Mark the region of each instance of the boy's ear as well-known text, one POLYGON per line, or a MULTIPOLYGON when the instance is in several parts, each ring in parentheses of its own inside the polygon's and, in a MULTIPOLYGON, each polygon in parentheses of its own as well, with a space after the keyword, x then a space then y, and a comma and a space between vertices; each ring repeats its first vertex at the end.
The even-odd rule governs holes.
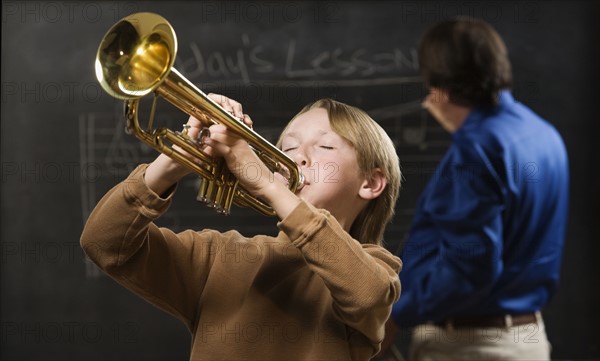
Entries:
POLYGON ((369 200, 374 199, 381 195, 385 188, 387 184, 387 180, 380 168, 376 168, 372 170, 369 178, 365 179, 359 191, 359 195, 361 198, 369 200))

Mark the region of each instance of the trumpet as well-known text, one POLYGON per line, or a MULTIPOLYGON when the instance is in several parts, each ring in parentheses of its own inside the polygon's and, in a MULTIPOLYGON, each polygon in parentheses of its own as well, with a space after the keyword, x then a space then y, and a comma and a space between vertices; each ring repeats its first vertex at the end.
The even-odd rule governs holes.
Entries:
POLYGON ((211 156, 201 149, 201 140, 191 138, 185 129, 181 132, 162 127, 154 128, 154 119, 157 101, 160 96, 182 111, 200 120, 206 128, 213 124, 222 124, 245 140, 271 172, 280 174, 287 179, 289 189, 293 192, 303 186, 303 176, 293 160, 211 99, 176 70, 173 66, 177 50, 177 39, 173 28, 168 21, 158 14, 150 13, 136 13, 123 18, 110 28, 100 43, 95 60, 95 70, 97 78, 103 89, 112 96, 124 101, 126 125, 128 131, 158 151, 170 157, 201 177, 197 199, 223 214, 229 214, 232 203, 242 207, 250 207, 266 215, 276 215, 270 206, 253 196, 239 184, 238 180, 227 167, 223 158, 211 156), (150 94, 154 94, 146 129, 142 129, 138 117, 140 99, 150 94), (189 154, 199 162, 190 160, 189 154))

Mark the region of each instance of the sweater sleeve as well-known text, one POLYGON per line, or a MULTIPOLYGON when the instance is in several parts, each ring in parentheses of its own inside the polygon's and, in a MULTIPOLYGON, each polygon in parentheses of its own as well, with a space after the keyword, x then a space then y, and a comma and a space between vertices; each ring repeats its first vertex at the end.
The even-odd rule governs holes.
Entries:
POLYGON ((205 232, 203 237, 198 237, 191 231, 176 234, 170 230, 158 227, 152 222, 168 209, 173 192, 164 199, 159 197, 145 185, 143 177, 147 165, 141 165, 133 171, 127 179, 113 188, 100 200, 87 221, 81 236, 80 243, 87 256, 105 272, 122 285, 151 303, 183 321, 191 331, 195 319, 198 301, 206 280, 214 254, 211 239, 214 232, 205 232))
POLYGON ((301 252, 311 270, 321 277, 330 291, 334 301, 333 308, 337 318, 366 337, 377 350, 384 337, 384 325, 391 312, 392 305, 398 300, 400 293, 400 283, 398 275, 402 264, 399 258, 390 253, 382 247, 371 244, 361 244, 350 236, 339 224, 331 214, 325 210, 319 210, 305 202, 301 202, 288 216, 277 225, 286 233, 292 242, 301 252))

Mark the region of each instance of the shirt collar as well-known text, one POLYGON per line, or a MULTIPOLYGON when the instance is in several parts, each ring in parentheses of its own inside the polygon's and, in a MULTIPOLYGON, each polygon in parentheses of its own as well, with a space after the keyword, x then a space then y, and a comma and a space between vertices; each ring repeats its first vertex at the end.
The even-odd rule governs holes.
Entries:
POLYGON ((453 134, 453 138, 457 135, 480 123, 484 119, 515 102, 510 90, 501 90, 498 95, 498 105, 493 107, 485 106, 474 107, 465 120, 460 128, 453 134))

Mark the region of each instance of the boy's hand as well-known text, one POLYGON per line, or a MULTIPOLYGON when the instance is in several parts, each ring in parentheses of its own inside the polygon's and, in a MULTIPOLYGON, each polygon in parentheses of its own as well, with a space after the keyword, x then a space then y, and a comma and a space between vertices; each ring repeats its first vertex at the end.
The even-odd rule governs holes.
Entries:
MULTIPOLYGON (((146 183, 152 190, 158 194, 162 194, 171 187, 183 177, 191 172, 188 169, 164 154, 160 154, 155 161, 151 163, 146 171, 144 179, 146 183)), ((242 107, 240 103, 222 95, 210 93, 208 97, 214 101, 235 117, 243 119, 244 123, 252 128, 252 121, 248 116, 243 114, 242 107)), ((190 116, 186 125, 188 136, 192 139, 197 139, 199 143, 203 143, 209 132, 201 130, 210 126, 205 124, 195 118, 190 116), (202 134, 202 139, 197 138, 202 134)), ((213 149, 202 144, 202 150, 209 155, 213 155, 213 149)), ((186 154, 184 151, 180 150, 182 153, 186 154)), ((197 163, 201 161, 196 159, 197 163)), ((190 159, 193 156, 189 155, 190 159)))
MULTIPOLYGON (((207 152, 224 158, 228 167, 235 176, 239 180, 240 184, 254 196, 259 197, 263 196, 274 181, 274 175, 265 165, 251 148, 246 140, 242 138, 226 127, 221 124, 216 124, 209 127, 210 136, 204 138, 203 143, 207 148, 207 152)), ((251 125, 252 121, 248 115, 244 115, 244 122, 251 125)))
MULTIPOLYGON (((192 116, 190 116, 185 126, 187 129, 187 134, 190 138, 195 140, 201 145, 201 149, 210 156, 217 155, 213 154, 213 150, 204 146, 204 140, 209 134, 208 130, 212 124, 206 124, 192 116)), ((208 97, 214 101, 235 117, 244 121, 246 125, 252 128, 252 121, 249 116, 243 114, 242 105, 238 102, 229 98, 219 94, 209 93, 208 97)))
MULTIPOLYGON (((262 199, 273 208, 281 219, 285 218, 297 205, 301 201, 287 187, 280 179, 276 179, 272 172, 268 169, 251 148, 247 142, 221 124, 209 125, 208 132, 201 130, 207 126, 194 117, 190 117, 188 121, 188 135, 192 139, 197 139, 201 133, 203 138, 198 140, 202 145, 202 150, 211 155, 223 157, 228 167, 239 181, 241 185, 254 196, 262 199)), ((187 169, 162 153, 147 169, 145 175, 145 182, 153 191, 160 195, 165 192, 184 176, 189 173, 187 169)), ((252 128, 252 120, 248 115, 244 114, 240 103, 218 94, 208 94, 210 98, 232 114, 243 120, 246 125, 252 128)))
MULTIPOLYGON (((228 167, 239 181, 241 185, 254 196, 265 201, 275 210, 280 219, 285 218, 297 205, 301 201, 286 186, 287 181, 279 175, 274 175, 257 156, 246 141, 221 124, 209 126, 210 136, 203 138, 203 143, 206 151, 217 156, 224 157, 228 167)), ((235 116, 241 117, 246 125, 252 128, 252 121, 250 117, 242 112, 241 104, 220 95, 208 94, 211 98, 235 116)))

